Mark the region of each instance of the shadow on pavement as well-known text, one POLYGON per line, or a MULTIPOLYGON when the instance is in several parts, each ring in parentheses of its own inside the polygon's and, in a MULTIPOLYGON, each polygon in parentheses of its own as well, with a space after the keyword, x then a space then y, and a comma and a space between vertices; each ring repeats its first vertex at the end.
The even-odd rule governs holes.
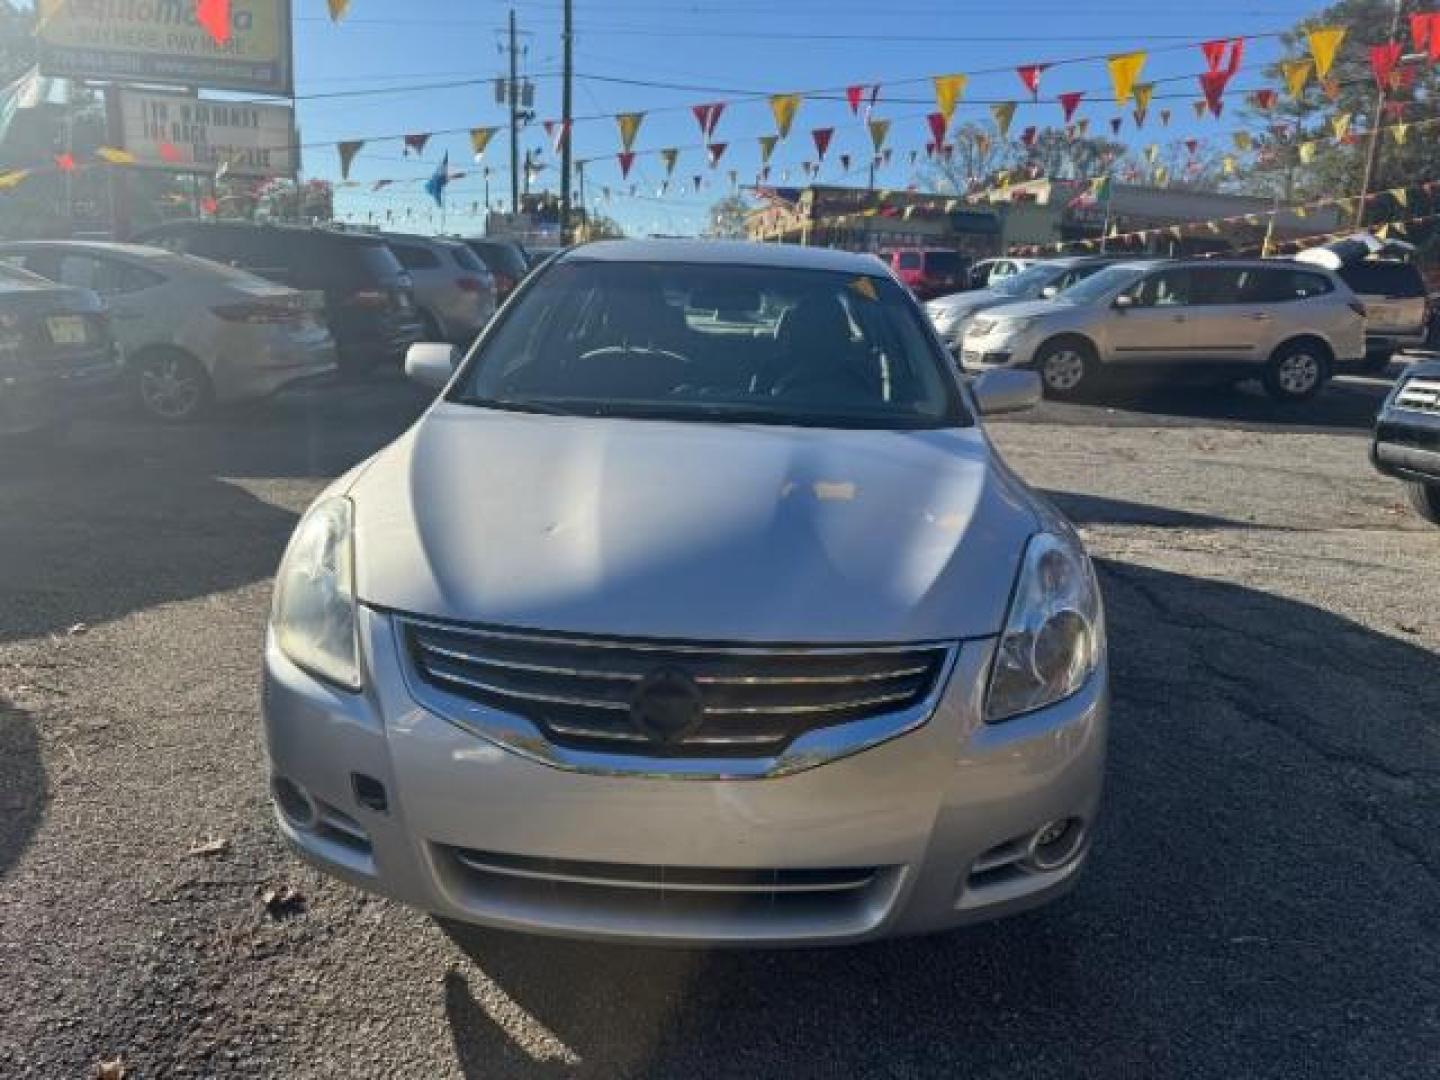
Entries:
POLYGON ((1251 522, 1088 494, 1044 489, 1042 493, 1075 525, 1117 525, 1199 529, 1205 528, 1265 529, 1274 527, 1251 522))
POLYGON ((1440 690, 1435 655, 1307 605, 1238 586, 1120 563, 1101 566, 1109 610, 1116 693, 1108 802, 1092 863, 1077 893, 1045 911, 945 935, 835 950, 776 952, 669 951, 553 941, 481 930, 447 928, 484 974, 447 984, 447 1009, 464 1075, 554 1076, 565 1054, 579 1060, 565 1075, 726 1076, 1372 1076, 1425 1074, 1440 1054, 1440 1033, 1415 1010, 1436 999, 1440 961, 1440 690), (555 1043, 515 1033, 526 1016, 555 1043))
POLYGON ((37 733, 30 717, 22 710, 0 698, 0 879, 5 876, 24 851, 43 818, 47 801, 46 776, 37 733))

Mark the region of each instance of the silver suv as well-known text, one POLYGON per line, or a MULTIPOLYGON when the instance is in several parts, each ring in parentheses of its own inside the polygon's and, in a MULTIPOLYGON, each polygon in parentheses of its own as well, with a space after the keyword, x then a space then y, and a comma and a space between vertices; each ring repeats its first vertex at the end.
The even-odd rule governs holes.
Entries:
POLYGON ((962 342, 961 361, 966 371, 976 372, 999 366, 1031 366, 1039 371, 1048 394, 1065 397, 1092 387, 1103 375, 1139 371, 1172 376, 1199 372, 1231 382, 1257 377, 1275 400, 1304 401, 1321 392, 1335 363, 1365 357, 1364 306, 1331 270, 1271 259, 1130 262, 1112 266, 1050 300, 998 307, 971 321, 962 342))

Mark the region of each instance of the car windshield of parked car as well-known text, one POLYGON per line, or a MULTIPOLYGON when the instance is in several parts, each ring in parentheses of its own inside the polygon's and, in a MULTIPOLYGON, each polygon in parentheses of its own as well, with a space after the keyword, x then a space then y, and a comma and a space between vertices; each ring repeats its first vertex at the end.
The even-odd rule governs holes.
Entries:
POLYGON ((955 384, 912 302, 896 282, 866 274, 740 266, 571 260, 547 269, 473 357, 453 399, 485 407, 564 414, 887 429, 946 427, 969 424, 955 384))
POLYGON ((1145 273, 1145 268, 1134 265, 1117 264, 1106 268, 1063 291, 1058 298, 1066 302, 1077 304, 1084 304, 1096 302, 1138 280, 1145 273))
POLYGON ((1021 272, 992 282, 989 287, 995 292, 1011 297, 1024 298, 1037 298, 1043 289, 1059 277, 1064 272, 1062 267, 1046 264, 1037 264, 1026 269, 1021 272))

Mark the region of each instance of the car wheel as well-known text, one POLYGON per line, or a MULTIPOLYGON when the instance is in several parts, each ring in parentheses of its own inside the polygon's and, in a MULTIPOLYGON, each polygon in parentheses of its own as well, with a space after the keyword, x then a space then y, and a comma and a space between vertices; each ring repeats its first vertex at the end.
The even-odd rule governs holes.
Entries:
POLYGON ((1042 346, 1034 362, 1034 367, 1039 374, 1047 396, 1063 398, 1076 396, 1083 390, 1091 387, 1095 381, 1096 360, 1093 350, 1087 343, 1071 339, 1062 339, 1042 346))
POLYGON ((1407 484, 1411 504, 1417 513, 1424 519, 1432 524, 1440 525, 1440 484, 1415 481, 1407 484))
POLYGON ((141 407, 148 416, 165 422, 178 423, 196 419, 208 412, 213 400, 213 390, 207 371, 193 356, 178 349, 157 349, 140 355, 133 364, 137 397, 141 407))
POLYGON ((1310 400, 1322 390, 1329 376, 1329 359, 1319 344, 1306 341, 1299 341, 1282 346, 1267 363, 1262 379, 1264 389, 1272 399, 1282 402, 1298 402, 1310 400))

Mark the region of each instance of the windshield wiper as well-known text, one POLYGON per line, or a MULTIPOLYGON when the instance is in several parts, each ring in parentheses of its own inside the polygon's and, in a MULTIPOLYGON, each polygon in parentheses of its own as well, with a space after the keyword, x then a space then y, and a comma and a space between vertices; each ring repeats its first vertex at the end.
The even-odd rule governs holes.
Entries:
POLYGON ((479 397, 464 397, 459 399, 459 403, 476 407, 531 414, 555 416, 570 416, 587 415, 582 412, 556 405, 535 401, 526 401, 511 399, 491 399, 479 397))

